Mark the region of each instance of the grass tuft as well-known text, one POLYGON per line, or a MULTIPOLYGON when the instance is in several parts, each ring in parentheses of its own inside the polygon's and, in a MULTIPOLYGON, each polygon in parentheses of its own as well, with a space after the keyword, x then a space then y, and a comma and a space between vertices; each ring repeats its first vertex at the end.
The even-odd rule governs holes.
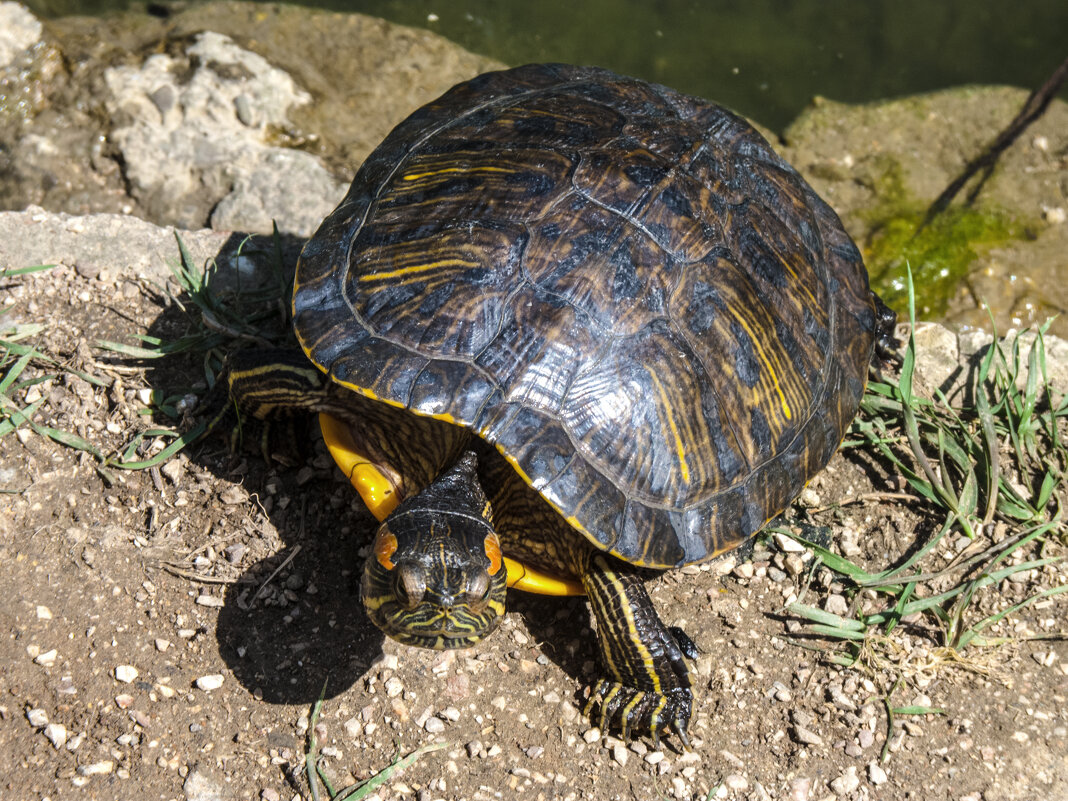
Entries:
MULTIPOLYGON (((1063 436, 1068 397, 1056 395, 1048 381, 1044 341, 1049 323, 1037 329, 1025 356, 1020 335, 1006 345, 995 339, 978 364, 963 397, 969 402, 954 404, 939 390, 931 400, 917 396, 913 386, 917 350, 911 328, 898 380, 884 377, 871 382, 845 446, 869 448, 880 454, 916 495, 920 513, 934 521, 934 532, 898 565, 872 574, 842 556, 787 529, 779 530, 810 548, 818 562, 842 578, 855 611, 851 618, 834 615, 802 603, 790 604, 789 611, 808 622, 803 632, 840 643, 828 656, 836 664, 877 668, 903 663, 893 646, 893 631, 908 621, 938 633, 936 649, 926 651, 936 664, 964 666, 985 672, 988 664, 965 650, 970 647, 998 645, 1006 639, 988 637, 984 632, 1014 613, 1034 603, 1068 591, 1068 584, 1045 588, 997 612, 982 614, 977 609, 994 604, 993 597, 978 603, 984 591, 996 592, 1008 580, 1058 564, 1062 557, 1040 555, 1050 537, 1065 537, 1062 506, 1068 455, 1063 436), (971 541, 945 568, 925 570, 939 545, 962 535, 971 541)), ((908 282, 909 321, 914 328, 915 302, 910 272, 908 282)), ((930 663, 910 668, 913 673, 931 669, 930 663)))

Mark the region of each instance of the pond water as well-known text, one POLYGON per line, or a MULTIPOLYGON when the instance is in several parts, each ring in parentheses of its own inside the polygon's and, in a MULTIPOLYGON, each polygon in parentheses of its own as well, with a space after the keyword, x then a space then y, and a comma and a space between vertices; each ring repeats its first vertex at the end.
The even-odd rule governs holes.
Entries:
MULTIPOLYGON (((806 2, 779 0, 543 0, 528 2, 499 0, 325 0, 302 5, 365 13, 438 32, 472 50, 513 65, 533 61, 561 61, 602 66, 721 102, 777 131, 789 123, 815 94, 846 102, 860 102, 969 83, 1037 86, 1063 58, 1068 40, 1068 1, 1036 0, 1012 3, 999 0, 822 0, 806 2)), ((27 5, 39 15, 102 14, 139 5, 119 0, 32 0, 27 5)))

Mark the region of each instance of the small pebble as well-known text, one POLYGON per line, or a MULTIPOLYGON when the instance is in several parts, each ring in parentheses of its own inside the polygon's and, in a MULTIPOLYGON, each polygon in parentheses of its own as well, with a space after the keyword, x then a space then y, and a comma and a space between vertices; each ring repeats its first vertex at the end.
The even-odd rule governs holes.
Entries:
POLYGON ((216 596, 205 594, 197 596, 196 600, 196 604, 202 606, 214 608, 222 608, 224 605, 224 600, 216 596))
POLYGON ((612 756, 615 761, 622 766, 625 766, 628 758, 628 751, 622 744, 618 744, 612 747, 612 756))
POLYGON ((739 564, 733 568, 732 572, 737 578, 750 579, 754 576, 754 565, 750 562, 744 562, 739 564))
POLYGON ((357 718, 353 717, 347 720, 343 725, 346 732, 351 738, 357 738, 361 736, 363 732, 363 726, 357 718))
POLYGON ((117 706, 121 709, 126 710, 131 708, 135 700, 132 695, 123 693, 116 696, 114 700, 117 706))
POLYGON ((874 742, 874 733, 866 728, 859 731, 857 737, 858 743, 861 748, 869 748, 874 742))
POLYGON ((27 718, 31 725, 37 728, 41 728, 47 725, 49 721, 47 713, 44 709, 38 708, 27 710, 26 714, 27 718))
POLYGON ((644 760, 647 763, 651 765, 656 765, 663 761, 665 755, 663 751, 656 750, 658 751, 652 751, 645 755, 644 760))
POLYGON ((445 719, 454 722, 459 721, 461 714, 457 708, 450 706, 441 711, 440 715, 445 719))
POLYGON ((530 759, 536 759, 541 757, 545 751, 544 747, 540 746, 531 746, 523 750, 524 752, 530 759))
POLYGON ((51 610, 47 606, 39 605, 36 608, 36 615, 39 620, 51 620, 53 617, 51 610))
POLYGON ((384 654, 372 664, 371 669, 379 672, 387 670, 396 671, 399 666, 399 657, 395 654, 384 654))
POLYGON ((110 774, 114 769, 114 762, 110 760, 104 760, 94 763, 82 765, 78 767, 77 771, 81 776, 103 775, 110 774))
POLYGON ((793 729, 795 739, 802 744, 819 746, 823 744, 822 738, 816 733, 804 726, 796 725, 793 729))
POLYGON ((118 665, 114 671, 114 677, 119 681, 123 683, 129 683, 133 681, 138 677, 139 673, 135 667, 128 665, 118 665))
POLYGON ((791 553, 786 555, 784 562, 787 573, 792 576, 800 576, 805 570, 805 565, 800 555, 795 553, 791 553))
POLYGON ((52 667, 58 657, 58 652, 55 648, 40 654, 34 658, 34 662, 45 667, 52 667))
POLYGON ((197 679, 195 683, 198 688, 204 691, 212 691, 220 688, 224 681, 224 676, 220 674, 208 674, 197 679))
POLYGON ((423 727, 426 731, 432 734, 439 734, 443 732, 445 728, 444 722, 439 717, 431 717, 426 720, 423 727))
POLYGON ((848 602, 844 596, 837 594, 829 594, 825 600, 824 609, 829 613, 841 616, 847 616, 849 613, 849 606, 848 602))
POLYGON ((831 789, 839 796, 846 795, 853 792, 860 785, 860 778, 856 775, 856 766, 850 766, 837 778, 830 782, 831 789))
POLYGON ((870 782, 876 786, 884 784, 889 779, 884 769, 874 761, 868 765, 868 773, 870 782))
POLYGON ((68 737, 68 733, 66 728, 63 724, 55 723, 49 723, 44 729, 44 736, 49 739, 57 750, 61 748, 67 743, 68 737))
POLYGON ((601 733, 597 727, 592 727, 582 734, 583 738, 586 743, 592 743, 600 739, 601 733))
POLYGON ((792 538, 780 533, 774 533, 773 538, 781 551, 788 553, 802 553, 806 550, 805 546, 799 543, 792 538))
POLYGON ((808 801, 810 795, 813 782, 812 778, 808 777, 800 777, 791 781, 789 787, 789 797, 790 801, 808 801))
POLYGON ((173 485, 178 485, 181 479, 182 471, 182 467, 181 462, 176 459, 171 459, 160 468, 160 472, 168 478, 173 485))
POLYGON ((165 652, 169 648, 171 644, 168 640, 161 638, 156 638, 154 642, 156 649, 160 652, 165 652))
POLYGON ((737 792, 743 792, 747 790, 749 785, 747 779, 743 776, 739 774, 730 774, 723 779, 723 782, 726 787, 737 792))
POLYGON ((281 801, 280 794, 272 788, 264 788, 260 794, 261 801, 281 801))
POLYGON ((403 692, 404 686, 400 679, 394 676, 387 680, 384 684, 388 698, 395 698, 403 692))
POLYGON ((483 746, 481 742, 477 740, 474 740, 467 743, 465 747, 469 757, 473 758, 479 756, 483 750, 483 746))

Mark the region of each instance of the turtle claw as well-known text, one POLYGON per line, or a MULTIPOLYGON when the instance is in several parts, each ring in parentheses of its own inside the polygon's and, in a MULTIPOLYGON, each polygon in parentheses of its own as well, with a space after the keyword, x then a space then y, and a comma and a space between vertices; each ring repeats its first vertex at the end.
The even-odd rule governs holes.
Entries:
POLYGON ((629 740, 646 734, 652 739, 654 747, 659 745, 661 730, 668 729, 676 733, 686 749, 690 747, 687 732, 692 706, 692 693, 688 687, 676 687, 663 692, 645 691, 626 686, 618 682, 601 678, 591 689, 583 714, 589 718, 595 704, 599 706, 598 725, 603 732, 613 729, 618 729, 622 740, 629 740))

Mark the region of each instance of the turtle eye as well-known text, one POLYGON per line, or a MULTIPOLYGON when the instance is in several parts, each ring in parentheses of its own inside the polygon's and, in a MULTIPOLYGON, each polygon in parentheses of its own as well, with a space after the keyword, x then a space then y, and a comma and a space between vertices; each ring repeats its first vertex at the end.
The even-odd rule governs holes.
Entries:
POLYGON ((468 600, 469 604, 481 604, 485 602, 488 597, 491 587, 489 574, 486 572, 480 572, 469 579, 467 590, 468 600))
POLYGON ((397 566, 394 581, 394 593, 399 604, 409 610, 413 610, 422 602, 426 589, 426 580, 423 568, 414 564, 406 563, 397 566))

